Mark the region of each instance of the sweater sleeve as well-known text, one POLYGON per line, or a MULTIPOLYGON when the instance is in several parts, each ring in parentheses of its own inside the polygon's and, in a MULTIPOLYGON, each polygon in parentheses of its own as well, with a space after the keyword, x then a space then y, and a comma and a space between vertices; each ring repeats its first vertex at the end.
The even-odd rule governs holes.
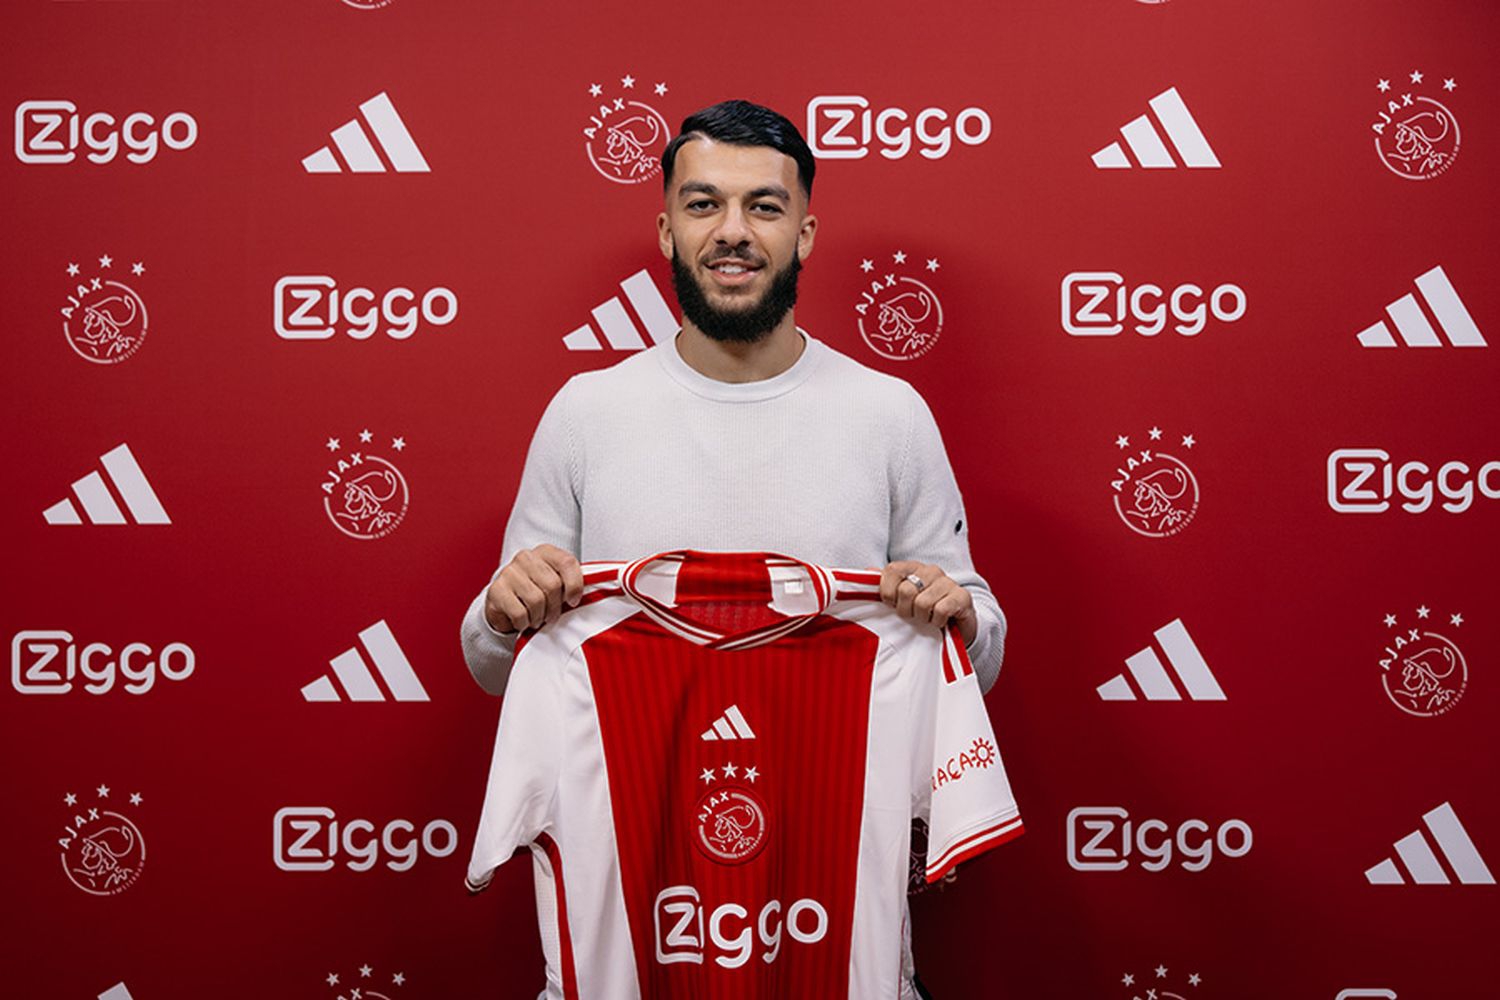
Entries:
POLYGON ((465 660, 476 682, 486 691, 497 696, 503 694, 510 674, 518 632, 502 633, 493 628, 484 616, 485 595, 491 582, 519 551, 549 543, 577 556, 581 545, 581 511, 579 491, 578 460, 568 409, 569 380, 552 399, 538 423, 528 451, 517 495, 505 532, 499 566, 468 608, 461 626, 461 641, 465 660))
POLYGON ((968 591, 973 601, 978 624, 975 641, 966 648, 983 692, 987 692, 997 679, 1003 657, 1007 621, 986 580, 975 570, 968 542, 968 518, 938 427, 928 406, 915 389, 910 389, 911 409, 904 456, 897 456, 897 477, 892 494, 891 523, 888 561, 915 560, 935 565, 968 591))

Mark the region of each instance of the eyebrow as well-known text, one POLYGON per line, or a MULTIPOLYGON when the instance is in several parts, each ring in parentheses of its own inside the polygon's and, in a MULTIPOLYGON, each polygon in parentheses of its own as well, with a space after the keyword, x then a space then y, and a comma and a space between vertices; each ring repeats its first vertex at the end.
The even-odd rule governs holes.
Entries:
MULTIPOLYGON (((723 197, 723 192, 714 185, 707 182, 690 180, 683 182, 679 189, 679 194, 698 193, 704 194, 714 197, 723 197)), ((767 185, 752 189, 746 197, 753 199, 764 197, 774 197, 790 203, 791 199, 789 191, 781 185, 767 185)))

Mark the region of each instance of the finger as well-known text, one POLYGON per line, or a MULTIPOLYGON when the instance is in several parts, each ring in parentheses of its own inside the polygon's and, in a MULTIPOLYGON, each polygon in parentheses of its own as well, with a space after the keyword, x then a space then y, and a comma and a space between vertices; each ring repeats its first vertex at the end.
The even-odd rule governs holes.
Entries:
POLYGON ((561 573, 564 591, 563 597, 569 607, 576 607, 581 599, 583 593, 584 583, 580 562, 570 554, 564 553, 567 557, 560 568, 555 562, 553 567, 561 573))
POLYGON ((921 564, 908 560, 889 563, 882 572, 880 587, 882 601, 888 605, 895 607, 897 603, 898 588, 907 574, 913 571, 921 564))
POLYGON ((513 593, 525 608, 525 627, 538 628, 544 623, 547 609, 547 595, 532 579, 528 568, 537 562, 527 553, 521 553, 516 557, 514 569, 509 569, 502 574, 513 593))
POLYGON ((493 605, 498 615, 491 618, 491 623, 501 632, 521 632, 529 625, 529 615, 523 602, 508 588, 496 590, 493 605))

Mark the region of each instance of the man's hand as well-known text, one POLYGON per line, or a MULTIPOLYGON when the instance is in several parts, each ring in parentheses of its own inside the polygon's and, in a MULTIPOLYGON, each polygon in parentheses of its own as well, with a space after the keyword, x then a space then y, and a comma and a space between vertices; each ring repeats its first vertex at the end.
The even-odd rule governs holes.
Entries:
POLYGON ((973 642, 977 634, 977 620, 971 595, 939 567, 910 560, 891 562, 882 572, 880 588, 882 601, 893 608, 903 617, 917 623, 928 623, 944 629, 950 622, 956 623, 966 646, 973 642), (907 577, 913 574, 924 582, 920 588, 907 577))
POLYGON ((570 607, 576 606, 582 595, 583 581, 580 565, 575 556, 553 545, 543 544, 532 549, 520 551, 501 571, 486 592, 484 614, 491 627, 500 632, 516 632, 552 623, 560 616, 564 602, 570 607))

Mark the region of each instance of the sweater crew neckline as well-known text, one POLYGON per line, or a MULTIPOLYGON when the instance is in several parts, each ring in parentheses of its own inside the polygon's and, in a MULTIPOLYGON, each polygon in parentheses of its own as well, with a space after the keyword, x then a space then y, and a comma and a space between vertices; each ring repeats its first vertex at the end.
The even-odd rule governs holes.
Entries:
POLYGON ((726 402, 757 402, 785 394, 805 382, 820 361, 825 347, 798 326, 797 330, 804 340, 804 348, 795 362, 787 369, 771 378, 741 383, 723 382, 704 375, 693 368, 681 357, 674 338, 656 345, 654 350, 662 367, 671 377, 685 388, 699 396, 712 400, 726 402))

